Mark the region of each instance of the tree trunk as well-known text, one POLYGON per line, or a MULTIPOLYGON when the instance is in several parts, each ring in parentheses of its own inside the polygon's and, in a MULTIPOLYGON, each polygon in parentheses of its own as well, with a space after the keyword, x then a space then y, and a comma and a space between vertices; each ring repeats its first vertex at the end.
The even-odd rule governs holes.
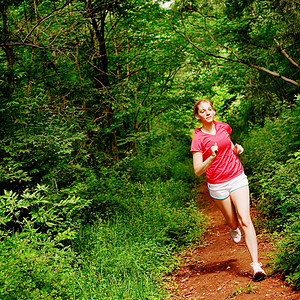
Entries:
MULTIPOLYGON (((10 69, 12 72, 15 61, 14 53, 12 47, 8 45, 10 41, 10 39, 8 27, 7 8, 5 5, 1 5, 1 11, 3 22, 3 34, 4 40, 1 41, 2 48, 6 54, 9 69, 10 69)), ((14 79, 11 71, 9 75, 8 73, 7 79, 9 83, 13 88, 14 85, 14 79)))
MULTIPOLYGON (((110 84, 108 74, 108 63, 106 47, 105 34, 105 21, 107 13, 104 8, 100 13, 100 29, 96 17, 95 11, 91 0, 87 1, 87 9, 89 13, 91 20, 93 29, 97 40, 98 46, 97 54, 94 60, 95 67, 97 74, 94 76, 97 82, 100 90, 104 90, 108 98, 111 98, 110 91, 110 84)), ((114 162, 119 160, 117 142, 116 131, 112 128, 108 138, 109 148, 111 149, 114 162)), ((109 127, 113 127, 114 121, 114 116, 111 103, 107 101, 106 105, 106 116, 109 127)), ((94 117, 97 119, 97 116, 94 117)))

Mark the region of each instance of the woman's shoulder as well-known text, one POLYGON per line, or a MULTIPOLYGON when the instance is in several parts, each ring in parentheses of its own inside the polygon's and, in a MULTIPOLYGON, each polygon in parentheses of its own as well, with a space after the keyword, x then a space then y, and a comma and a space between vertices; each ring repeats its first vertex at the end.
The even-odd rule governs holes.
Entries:
POLYGON ((215 125, 222 126, 229 126, 227 123, 219 121, 214 120, 215 125))
POLYGON ((194 131, 194 135, 196 135, 200 133, 202 133, 201 128, 196 128, 194 131))
POLYGON ((201 139, 203 134, 201 130, 201 128, 196 128, 194 131, 193 136, 193 140, 199 140, 201 139))
POLYGON ((218 121, 214 121, 215 123, 215 125, 217 129, 220 128, 224 129, 229 133, 231 133, 232 129, 231 129, 230 125, 229 125, 226 123, 218 121))

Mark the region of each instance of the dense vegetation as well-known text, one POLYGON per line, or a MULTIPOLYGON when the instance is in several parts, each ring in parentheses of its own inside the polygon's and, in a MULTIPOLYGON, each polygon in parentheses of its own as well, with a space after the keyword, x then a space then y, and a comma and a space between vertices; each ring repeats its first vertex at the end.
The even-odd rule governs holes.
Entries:
POLYGON ((193 129, 196 125, 192 115, 193 102, 201 96, 215 101, 219 119, 229 123, 233 129, 233 140, 244 145, 243 163, 250 179, 253 201, 260 213, 259 224, 273 235, 277 250, 274 260, 274 270, 283 273, 290 284, 300 287, 299 186, 299 86, 299 4, 290 0, 272 0, 173 1, 170 7, 163 8, 160 1, 128 0, 43 1, 31 0, 1 0, 0 67, 0 152, 1 156, 0 169, 0 299, 167 299, 163 286, 163 274, 173 267, 172 255, 180 248, 199 239, 206 226, 206 219, 195 207, 195 185, 198 181, 193 174, 189 149, 193 129))

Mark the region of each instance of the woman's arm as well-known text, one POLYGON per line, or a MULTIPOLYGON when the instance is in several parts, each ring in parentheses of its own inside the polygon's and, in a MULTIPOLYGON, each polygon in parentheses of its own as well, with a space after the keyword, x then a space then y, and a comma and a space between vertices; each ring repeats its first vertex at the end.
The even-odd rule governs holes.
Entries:
POLYGON ((243 153, 244 150, 242 146, 238 144, 234 145, 231 141, 231 148, 235 154, 239 154, 243 153))
POLYGON ((217 154, 218 148, 217 144, 211 147, 212 155, 209 157, 204 161, 203 160, 203 156, 201 152, 193 152, 193 161, 194 171, 196 176, 199 176, 206 172, 206 171, 213 161, 217 154))

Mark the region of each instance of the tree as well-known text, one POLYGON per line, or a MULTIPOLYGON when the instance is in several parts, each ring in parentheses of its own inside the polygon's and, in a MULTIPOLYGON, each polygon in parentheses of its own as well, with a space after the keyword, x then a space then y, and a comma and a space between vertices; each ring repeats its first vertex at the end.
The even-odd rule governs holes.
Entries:
POLYGON ((149 128, 152 119, 170 107, 170 99, 175 96, 168 92, 174 81, 175 76, 185 60, 185 50, 187 43, 182 43, 182 38, 172 34, 168 22, 163 18, 165 12, 158 4, 151 1, 90 1, 62 1, 54 2, 33 0, 25 1, 6 2, 2 17, 2 24, 5 34, 0 43, 4 59, 0 65, 5 74, 11 74, 11 81, 4 84, 1 100, 6 107, 1 118, 10 125, 10 130, 2 130, 1 134, 6 137, 12 132, 29 135, 29 127, 35 123, 33 109, 37 109, 37 119, 47 126, 45 117, 49 112, 69 121, 76 115, 78 124, 89 139, 89 148, 107 160, 117 161, 119 154, 134 148, 137 136, 149 128), (30 110, 29 118, 20 113, 19 107, 30 110), (11 89, 10 100, 4 95, 11 89), (76 113, 70 115, 70 108, 76 113))
POLYGON ((188 41, 193 50, 198 66, 194 64, 192 68, 196 77, 204 80, 197 85, 201 92, 210 97, 214 97, 213 87, 224 86, 232 96, 224 102, 221 112, 225 114, 230 111, 237 113, 237 107, 244 110, 243 117, 247 118, 246 124, 261 123, 266 116, 278 116, 280 104, 293 105, 295 101, 295 96, 299 91, 299 64, 296 59, 299 55, 297 44, 299 37, 299 21, 299 15, 296 9, 299 4, 293 2, 293 8, 288 6, 288 1, 244 1, 240 0, 208 1, 189 1, 181 0, 176 1, 170 13, 170 19, 174 20, 173 25, 177 33, 188 41), (238 94, 243 94, 242 99, 238 94), (231 110, 233 104, 235 108, 231 110))
MULTIPOLYGON (((269 1, 258 2, 252 1, 247 5, 242 1, 225 1, 223 11, 215 5, 209 6, 213 9, 214 15, 208 14, 207 5, 201 5, 192 9, 192 13, 194 20, 187 25, 185 19, 186 13, 179 8, 183 30, 177 32, 184 36, 190 44, 203 54, 232 62, 244 64, 250 67, 267 73, 272 76, 277 77, 294 85, 299 88, 300 84, 296 80, 289 78, 260 64, 256 64, 262 57, 263 50, 268 54, 274 52, 274 42, 280 50, 280 51, 295 67, 299 69, 299 65, 294 58, 287 54, 285 48, 290 48, 292 53, 295 53, 295 40, 291 40, 292 44, 282 47, 276 38, 277 29, 283 25, 287 31, 289 23, 284 21, 281 15, 274 10, 269 1), (213 45, 212 50, 207 47, 208 43, 198 43, 197 39, 200 35, 213 45), (267 27, 271 24, 272 19, 280 18, 269 32, 267 27), (249 53, 254 54, 254 57, 249 57, 249 53), (197 24, 199 29, 195 31, 197 24), (237 6, 238 4, 238 9, 234 10, 237 6), (264 42, 261 38, 264 37, 264 42), (221 50, 224 50, 223 55, 221 50)), ((287 44, 288 40, 283 41, 287 44)))

